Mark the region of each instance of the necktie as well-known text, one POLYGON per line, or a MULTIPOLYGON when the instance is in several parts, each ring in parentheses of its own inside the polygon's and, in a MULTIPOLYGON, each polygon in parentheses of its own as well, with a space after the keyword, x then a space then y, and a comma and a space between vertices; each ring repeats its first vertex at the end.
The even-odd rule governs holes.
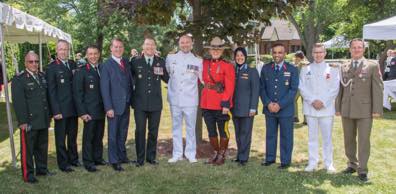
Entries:
POLYGON ((278 73, 280 69, 280 67, 281 66, 277 65, 275 67, 275 72, 278 73))
POLYGON ((67 61, 64 63, 66 68, 70 70, 70 67, 67 61))
POLYGON ((40 85, 39 76, 38 78, 38 73, 33 73, 33 77, 36 82, 40 85))
POLYGON ((125 71, 125 63, 121 58, 120 63, 120 67, 122 71, 125 71))
POLYGON ((358 65, 358 61, 356 60, 355 59, 353 66, 355 69, 356 69, 358 65))
POLYGON ((100 75, 100 74, 98 70, 98 67, 96 66, 94 66, 94 68, 96 72, 98 75, 99 77, 100 75))
POLYGON ((148 58, 147 63, 151 68, 151 58, 148 58))

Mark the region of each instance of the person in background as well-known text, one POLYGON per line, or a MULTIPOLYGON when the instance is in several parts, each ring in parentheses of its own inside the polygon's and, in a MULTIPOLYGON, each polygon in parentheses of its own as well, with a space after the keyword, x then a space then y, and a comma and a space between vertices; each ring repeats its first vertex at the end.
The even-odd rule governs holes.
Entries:
MULTIPOLYGON (((294 64, 298 69, 299 73, 301 71, 302 67, 306 66, 309 63, 305 60, 305 56, 303 52, 304 51, 297 51, 294 56, 294 64)), ((299 122, 298 111, 298 100, 300 97, 302 102, 303 102, 303 98, 301 96, 299 91, 298 90, 295 99, 295 103, 294 118, 294 122, 297 123, 299 122)), ((305 115, 303 115, 304 121, 303 119, 303 124, 307 124, 305 115)))

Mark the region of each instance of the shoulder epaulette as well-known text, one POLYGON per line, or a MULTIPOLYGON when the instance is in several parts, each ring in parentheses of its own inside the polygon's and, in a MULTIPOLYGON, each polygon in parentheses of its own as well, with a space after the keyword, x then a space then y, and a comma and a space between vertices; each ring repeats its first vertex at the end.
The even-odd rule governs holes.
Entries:
POLYGON ((329 63, 329 66, 334 68, 338 68, 340 65, 336 63, 329 63))

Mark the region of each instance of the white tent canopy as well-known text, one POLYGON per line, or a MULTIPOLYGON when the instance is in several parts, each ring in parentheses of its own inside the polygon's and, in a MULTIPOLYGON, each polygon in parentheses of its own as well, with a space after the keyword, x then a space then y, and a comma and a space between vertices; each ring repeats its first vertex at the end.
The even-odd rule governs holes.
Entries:
POLYGON ((3 32, 5 40, 10 42, 17 43, 30 42, 28 43, 36 44, 40 43, 40 34, 41 36, 41 42, 55 41, 59 39, 65 40, 71 44, 72 41, 70 34, 66 33, 55 27, 50 25, 42 20, 12 7, 4 3, 0 3, 0 11, 1 13, 0 22, 4 27, 3 32))
POLYGON ((13 136, 14 132, 12 120, 11 116, 9 96, 8 87, 8 82, 6 70, 7 65, 6 64, 4 49, 4 44, 2 44, 6 41, 12 43, 21 43, 28 42, 34 44, 39 44, 40 66, 42 70, 42 45, 40 44, 50 41, 56 41, 60 39, 67 41, 71 44, 72 42, 71 36, 57 28, 52 26, 40 19, 12 7, 4 3, 0 3, 0 39, 1 49, 2 69, 4 73, 3 79, 6 105, 8 126, 10 135, 10 140, 12 160, 14 167, 16 167, 16 158, 14 142, 13 136))
POLYGON ((375 40, 396 40, 396 16, 394 16, 389 18, 373 23, 364 25, 363 28, 363 37, 364 39, 375 40))

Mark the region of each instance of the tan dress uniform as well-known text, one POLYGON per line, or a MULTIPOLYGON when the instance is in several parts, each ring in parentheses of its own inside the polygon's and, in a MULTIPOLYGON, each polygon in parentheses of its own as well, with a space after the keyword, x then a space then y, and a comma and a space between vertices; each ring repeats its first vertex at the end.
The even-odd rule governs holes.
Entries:
POLYGON ((356 60, 352 60, 341 65, 341 86, 336 101, 336 112, 340 112, 342 117, 342 122, 344 134, 344 139, 345 153, 348 159, 348 166, 358 171, 359 174, 367 174, 368 170, 367 165, 370 153, 370 136, 372 125, 372 114, 377 113, 382 115, 383 111, 382 105, 383 97, 383 83, 379 69, 379 65, 376 63, 363 58, 356 60), (356 158, 356 151, 358 148, 358 155, 356 158), (356 136, 358 137, 356 143, 356 136))

